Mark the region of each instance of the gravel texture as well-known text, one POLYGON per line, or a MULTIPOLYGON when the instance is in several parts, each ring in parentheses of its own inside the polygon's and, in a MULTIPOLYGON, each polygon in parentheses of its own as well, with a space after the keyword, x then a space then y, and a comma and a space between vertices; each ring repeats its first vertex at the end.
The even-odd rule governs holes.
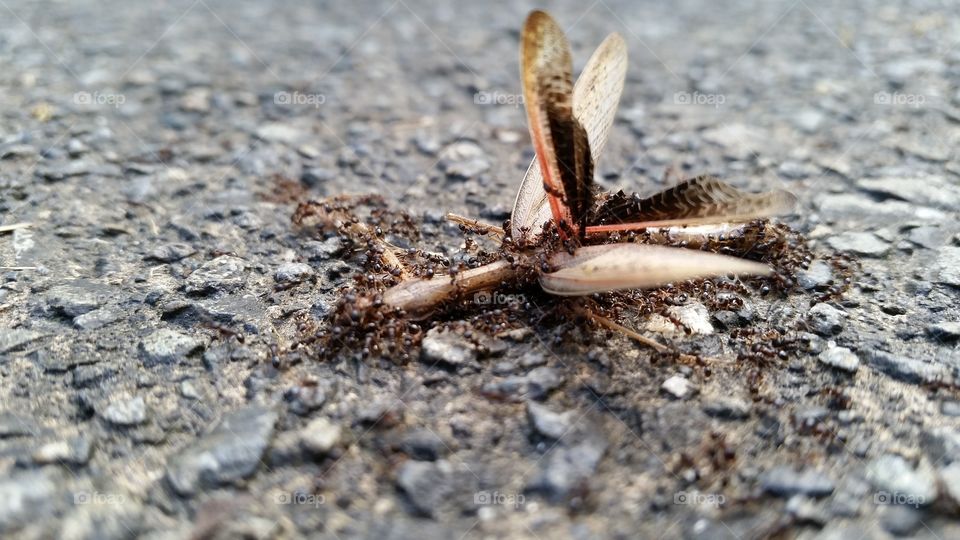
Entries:
POLYGON ((678 363, 617 335, 596 335, 572 322, 496 336, 489 347, 454 332, 432 332, 413 362, 290 359, 286 352, 300 337, 299 322, 324 318, 354 270, 339 239, 305 236, 290 225, 297 201, 345 193, 379 193, 424 224, 422 248, 452 257, 463 241, 456 227, 441 223, 446 210, 496 223, 506 217, 532 152, 518 95, 517 42, 527 3, 342 2, 326 4, 208 0, 154 3, 0 1, 0 509, 0 536, 26 538, 518 538, 817 538, 960 538, 960 382, 960 20, 951 4, 931 1, 561 2, 548 7, 569 34, 577 71, 608 32, 619 31, 627 41, 631 64, 619 114, 596 174, 602 188, 652 193, 670 165, 687 174, 713 173, 744 189, 789 188, 801 204, 784 222, 805 233, 819 258, 798 277, 798 293, 748 298, 744 310, 711 313, 692 297, 669 311, 693 331, 687 336, 664 317, 639 325, 682 349, 729 359, 733 335, 768 323, 808 344, 765 362, 678 363), (834 249, 857 256, 863 265, 841 297, 821 296, 839 277, 825 259, 834 249))

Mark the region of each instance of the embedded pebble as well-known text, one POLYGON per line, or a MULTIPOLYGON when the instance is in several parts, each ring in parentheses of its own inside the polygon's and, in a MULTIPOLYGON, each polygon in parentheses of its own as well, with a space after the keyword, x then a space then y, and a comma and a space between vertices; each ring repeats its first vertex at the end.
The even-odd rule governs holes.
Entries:
POLYGON ((813 497, 823 497, 831 494, 834 490, 834 482, 821 471, 810 469, 797 470, 791 466, 781 465, 764 472, 760 480, 761 487, 767 492, 780 497, 790 497, 798 494, 813 497))
POLYGON ((899 504, 885 505, 880 512, 880 521, 882 528, 896 536, 906 536, 910 535, 919 528, 923 518, 923 514, 914 506, 910 506, 899 504))
POLYGON ((336 177, 337 173, 335 170, 326 168, 312 167, 304 170, 300 177, 301 182, 307 186, 312 188, 325 187, 325 184, 331 181, 336 177))
POLYGON ((278 123, 268 123, 258 127, 255 133, 256 137, 265 141, 292 145, 304 138, 304 134, 299 130, 286 124, 278 123))
POLYGON ((24 144, 18 144, 13 143, 9 144, 4 144, 0 145, 0 159, 5 159, 29 157, 35 156, 37 152, 36 148, 30 145, 24 144))
POLYGON ((46 293, 47 302, 50 308, 71 317, 82 315, 98 308, 105 301, 105 295, 80 285, 65 285, 52 288, 46 293))
POLYGON ((844 232, 839 235, 828 238, 827 242, 831 248, 841 252, 848 253, 864 257, 880 258, 885 256, 891 251, 892 247, 889 243, 877 237, 875 234, 863 232, 844 232))
POLYGON ((859 359, 850 349, 843 347, 838 347, 832 340, 828 344, 827 349, 820 353, 818 357, 819 361, 825 365, 849 372, 856 372, 859 367, 859 359))
POLYGON ((748 401, 739 398, 726 396, 705 396, 703 400, 703 409, 705 413, 711 416, 723 419, 737 420, 749 418, 752 406, 748 401))
POLYGON ((244 286, 246 264, 244 260, 233 256, 223 255, 205 263, 191 274, 187 279, 186 289, 188 293, 204 293, 216 290, 233 290, 244 286))
POLYGON ((144 399, 141 395, 132 398, 118 401, 114 400, 105 408, 101 414, 103 418, 112 424, 119 426, 131 426, 141 424, 147 421, 147 407, 144 399))
POLYGON ((425 428, 418 428, 407 431, 400 440, 400 449, 412 459, 426 461, 434 461, 440 458, 447 453, 449 447, 446 443, 435 431, 425 428))
POLYGON ((343 250, 343 241, 338 237, 332 237, 322 241, 309 241, 304 243, 304 250, 308 255, 311 260, 327 260, 334 257, 343 250))
POLYGON ((777 169, 778 175, 784 178, 792 180, 797 180, 810 177, 817 173, 817 169, 809 164, 792 161, 787 161, 782 163, 777 169))
POLYGON ((944 425, 933 427, 923 433, 922 440, 923 446, 930 462, 940 464, 947 463, 960 462, 960 430, 951 426, 944 425))
POLYGON ((714 333, 714 329, 710 321, 710 315, 706 307, 702 303, 696 302, 692 302, 682 306, 671 306, 666 310, 678 320, 688 329, 694 334, 701 335, 709 335, 714 333))
POLYGON ((309 279, 313 276, 314 272, 313 268, 309 265, 304 263, 292 263, 286 263, 278 267, 274 275, 274 280, 279 284, 293 284, 300 283, 309 279))
POLYGON ((563 376, 555 369, 544 365, 531 370, 527 375, 509 377, 499 381, 488 383, 483 386, 482 392, 489 396, 516 401, 522 401, 526 399, 543 400, 563 382, 563 376))
POLYGON ((832 267, 825 261, 821 260, 817 260, 812 262, 808 268, 799 272, 797 276, 797 282, 803 289, 807 290, 824 288, 828 286, 832 280, 832 267))
POLYGON ((830 336, 838 334, 842 331, 845 320, 845 313, 842 311, 826 303, 819 303, 810 308, 807 317, 807 321, 811 330, 817 334, 824 336, 830 336))
POLYGON ((306 384, 302 383, 287 389, 284 393, 284 400, 288 402, 288 406, 291 412, 300 415, 305 415, 322 407, 326 401, 329 393, 332 389, 330 384, 315 381, 311 381, 306 384))
POLYGON ((318 417, 306 425, 300 432, 300 440, 303 448, 309 452, 316 454, 325 454, 330 452, 334 447, 338 445, 341 439, 341 430, 340 426, 335 424, 325 417, 318 417))
POLYGON ((190 256, 198 252, 191 245, 182 243, 172 243, 159 246, 149 252, 146 258, 155 260, 166 263, 178 261, 190 256))
POLYGON ((93 447, 92 439, 82 435, 66 439, 46 443, 37 448, 31 455, 33 462, 39 465, 55 464, 74 465, 82 465, 87 463, 90 459, 93 447))
POLYGON ((30 436, 35 435, 39 432, 40 428, 39 424, 31 417, 14 413, 9 411, 0 412, 0 438, 9 437, 30 436))
POLYGON ((694 388, 691 382, 681 375, 674 375, 665 380, 660 388, 677 399, 684 399, 690 395, 694 388))
POLYGON ((90 173, 93 166, 91 163, 81 160, 75 160, 64 164, 60 164, 41 167, 36 169, 36 174, 45 179, 51 181, 61 181, 73 177, 86 175, 90 173))
POLYGON ((140 350, 145 364, 150 366, 162 363, 170 363, 180 360, 199 348, 203 347, 204 343, 201 339, 190 336, 169 328, 161 328, 143 339, 140 344, 140 350))
POLYGON ((825 115, 817 109, 806 108, 799 111, 792 116, 792 123, 801 131, 808 134, 816 133, 819 129, 825 119, 825 115))
POLYGON ((474 142, 462 141, 446 146, 439 154, 439 164, 448 177, 465 180, 475 177, 486 171, 490 168, 490 162, 482 148, 474 142))
POLYGON ((607 450, 608 442, 600 435, 592 432, 588 432, 575 437, 565 437, 562 443, 553 447, 542 460, 539 473, 527 484, 526 489, 541 494, 551 502, 558 503, 570 500, 588 488, 589 481, 607 450))
POLYGON ((29 524, 45 519, 53 513, 57 499, 57 493, 61 491, 53 477, 42 470, 15 471, 0 477, 0 534, 11 534, 29 524))
POLYGON ((927 329, 929 334, 936 339, 942 342, 952 342, 960 339, 960 321, 941 321, 929 325, 927 329))
MULTIPOLYGON (((12 352, 17 350, 29 343, 43 337, 42 333, 34 331, 22 329, 16 329, 0 328, 0 353, 12 352)), ((4 357, 0 357, 0 362, 4 361, 4 357)))
POLYGON ((954 462, 941 468, 938 473, 940 483, 943 487, 943 493, 956 505, 960 505, 960 462, 954 462))
POLYGON ((439 328, 434 328, 429 331, 422 341, 421 356, 422 361, 433 364, 441 362, 453 366, 460 366, 474 362, 477 357, 477 349, 475 345, 457 332, 443 330, 439 328))
POLYGON ((76 504, 64 517, 58 537, 67 540, 92 540, 96 539, 119 540, 130 537, 133 531, 139 532, 143 530, 144 510, 143 505, 124 493, 74 492, 74 501, 82 501, 85 495, 88 499, 95 495, 106 504, 76 504))
POLYGON ((191 496, 202 488, 213 487, 236 482, 255 473, 261 463, 262 457, 271 439, 278 416, 274 410, 258 405, 250 405, 226 414, 213 429, 168 459, 165 476, 173 489, 182 496, 191 496))
POLYGON ((948 209, 960 209, 960 187, 940 175, 928 175, 917 177, 894 177, 864 178, 857 181, 857 186, 866 191, 879 193, 919 205, 948 209))
POLYGON ((73 323, 76 328, 89 331, 98 329, 118 321, 123 315, 120 310, 108 307, 105 307, 82 314, 73 318, 73 323))
POLYGON ((908 236, 908 240, 913 243, 928 249, 938 249, 946 243, 948 238, 947 232, 937 226, 921 226, 910 229, 908 236))
POLYGON ((909 500, 910 504, 925 505, 932 504, 937 495, 936 478, 932 469, 927 465, 922 464, 916 468, 911 465, 902 457, 897 455, 887 454, 873 460, 867 464, 865 472, 867 480, 877 489, 890 494, 894 501, 904 498, 909 500))
POLYGON ((718 127, 705 130, 702 134, 703 139, 724 149, 724 154, 727 158, 737 160, 747 160, 758 153, 762 153, 764 141, 768 139, 768 135, 761 129, 743 123, 726 123, 718 127))
POLYGON ((560 439, 571 427, 574 411, 566 411, 561 413, 555 412, 545 406, 532 401, 527 401, 527 416, 530 423, 536 432, 546 437, 554 439, 560 439))
POLYGON ((415 514, 431 517, 454 515, 468 508, 475 509, 476 477, 465 467, 457 466, 445 460, 427 461, 407 460, 399 469, 396 479, 396 485, 404 493, 411 504, 415 514))
POLYGON ((869 366, 894 378, 902 381, 915 384, 930 383, 952 383, 954 377, 950 369, 944 364, 919 360, 879 350, 868 349, 861 352, 861 357, 869 366))
POLYGON ((936 265, 938 270, 937 279, 939 282, 956 287, 960 287, 960 247, 947 246, 939 249, 936 265))

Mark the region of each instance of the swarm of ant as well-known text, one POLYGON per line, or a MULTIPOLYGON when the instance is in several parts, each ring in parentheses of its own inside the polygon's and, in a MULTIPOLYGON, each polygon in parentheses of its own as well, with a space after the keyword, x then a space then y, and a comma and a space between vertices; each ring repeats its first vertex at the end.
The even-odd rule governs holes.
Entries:
MULTIPOLYGON (((602 243, 655 243, 681 248, 705 250, 767 263, 774 269, 770 276, 745 279, 716 278, 691 280, 652 290, 633 289, 571 298, 548 295, 537 286, 535 268, 521 269, 519 280, 481 295, 453 292, 425 317, 408 313, 383 301, 383 293, 407 280, 449 276, 452 284, 458 274, 501 260, 516 261, 513 242, 508 236, 499 245, 489 249, 491 232, 487 226, 458 221, 464 240, 463 257, 450 258, 415 248, 402 249, 392 246, 386 238, 401 239, 413 246, 423 238, 415 220, 405 212, 394 210, 378 195, 336 197, 300 203, 291 220, 304 233, 322 238, 336 235, 341 241, 344 258, 356 262, 358 269, 323 322, 305 318, 300 323, 301 345, 323 360, 352 354, 363 358, 381 357, 404 363, 416 355, 423 336, 436 325, 473 334, 495 336, 520 328, 546 328, 569 320, 608 331, 622 331, 635 338, 629 326, 656 313, 691 333, 668 309, 694 300, 705 305, 711 313, 723 310, 736 312, 744 307, 744 299, 755 295, 781 297, 804 290, 797 283, 797 275, 809 266, 814 256, 801 233, 785 225, 757 219, 729 233, 691 237, 655 231, 608 233, 602 243), (502 304, 488 301, 499 294, 501 298, 523 299, 502 304)), ((730 336, 739 344, 738 359, 769 362, 803 346, 789 331, 763 327, 740 327, 732 329, 730 336)), ((810 297, 811 304, 839 297, 849 286, 856 263, 843 255, 827 257, 837 277, 831 284, 810 297)), ((689 356, 659 345, 657 352, 680 360, 689 356)), ((546 235, 553 244, 561 244, 555 231, 546 235)), ((502 230, 511 229, 507 221, 502 230)))
MULTIPOLYGON (((572 320, 619 332, 660 352, 684 360, 699 360, 631 330, 631 321, 659 314, 689 332, 668 309, 695 299, 712 311, 741 309, 744 295, 788 293, 796 288, 797 272, 808 267, 814 257, 799 232, 765 219, 792 211, 797 198, 782 190, 753 195, 707 175, 688 179, 651 196, 602 193, 594 183, 593 170, 609 135, 625 78, 627 45, 617 34, 611 34, 594 53, 574 86, 569 46, 558 24, 547 14, 536 10, 528 17, 521 38, 521 71, 526 112, 536 155, 521 183, 510 218, 500 227, 449 214, 465 235, 465 247, 457 262, 414 248, 398 248, 386 239, 401 238, 413 246, 421 239, 419 229, 407 214, 390 210, 381 197, 341 197, 300 204, 292 220, 297 226, 341 237, 349 255, 358 256, 363 267, 320 329, 308 323, 301 330, 308 345, 324 358, 351 353, 407 361, 432 325, 456 326, 466 337, 478 332, 495 336, 508 330, 572 320), (487 302, 487 298, 515 298, 514 302, 487 302), (499 240, 487 248, 482 236, 499 240)), ((762 359, 785 355, 798 344, 779 329, 739 329, 733 335, 749 345, 738 356, 762 359)), ((842 258, 832 259, 838 275, 848 276, 850 267, 842 258)), ((847 281, 824 292, 827 296, 841 294, 847 281)))

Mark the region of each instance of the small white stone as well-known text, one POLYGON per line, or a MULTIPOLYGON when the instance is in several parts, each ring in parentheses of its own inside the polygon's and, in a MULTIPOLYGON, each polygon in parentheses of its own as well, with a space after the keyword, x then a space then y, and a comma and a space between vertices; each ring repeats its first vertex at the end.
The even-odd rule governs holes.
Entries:
POLYGON ((714 333, 714 329, 710 321, 710 316, 706 307, 700 303, 694 302, 681 306, 673 306, 668 308, 668 312, 675 317, 687 328, 691 330, 693 334, 709 335, 714 333))
POLYGON ((334 424, 325 417, 319 417, 310 422, 301 432, 301 442, 304 448, 309 451, 318 454, 326 454, 340 442, 341 434, 341 429, 339 425, 334 424))
POLYGON ((661 389, 678 399, 684 399, 689 396, 693 389, 692 383, 684 377, 679 375, 674 375, 665 380, 661 385, 661 389))
POLYGON ((940 480, 945 494, 956 504, 960 504, 960 462, 954 462, 949 465, 940 469, 939 474, 940 480))
POLYGON ((859 365, 859 359, 850 349, 836 346, 835 342, 831 341, 828 344, 828 348, 821 353, 818 358, 820 362, 831 367, 851 372, 857 372, 859 365))

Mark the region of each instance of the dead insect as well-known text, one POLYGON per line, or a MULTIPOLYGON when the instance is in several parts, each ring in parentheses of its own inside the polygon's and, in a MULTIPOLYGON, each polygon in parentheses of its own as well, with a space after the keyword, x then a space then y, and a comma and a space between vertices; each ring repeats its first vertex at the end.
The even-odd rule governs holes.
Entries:
MULTIPOLYGON (((477 267, 451 268, 450 272, 409 273, 402 265, 403 254, 385 243, 379 252, 381 265, 400 279, 371 298, 352 298, 350 309, 356 313, 377 305, 380 315, 358 316, 364 325, 384 324, 383 310, 413 318, 424 318, 449 303, 471 297, 480 292, 506 288, 517 289, 537 283, 547 293, 562 296, 581 296, 632 289, 650 289, 694 279, 731 275, 769 276, 772 268, 762 263, 706 250, 731 240, 744 241, 753 233, 755 242, 767 242, 776 228, 758 220, 789 211, 796 203, 795 197, 784 190, 752 195, 707 175, 690 179, 652 196, 600 193, 594 184, 594 164, 601 155, 612 126, 625 79, 627 57, 625 41, 616 33, 610 34, 595 51, 574 86, 570 48, 562 30, 548 14, 536 10, 528 16, 521 35, 521 76, 529 128, 536 154, 521 183, 510 217, 502 228, 455 215, 446 216, 466 230, 500 237, 500 250, 477 267), (746 224, 755 225, 752 233, 746 224)), ((605 310, 582 313, 595 322, 664 351, 668 349, 601 315, 605 310)), ((380 239, 366 227, 366 241, 380 239)), ((343 328, 334 324, 331 331, 335 337, 343 328)))

